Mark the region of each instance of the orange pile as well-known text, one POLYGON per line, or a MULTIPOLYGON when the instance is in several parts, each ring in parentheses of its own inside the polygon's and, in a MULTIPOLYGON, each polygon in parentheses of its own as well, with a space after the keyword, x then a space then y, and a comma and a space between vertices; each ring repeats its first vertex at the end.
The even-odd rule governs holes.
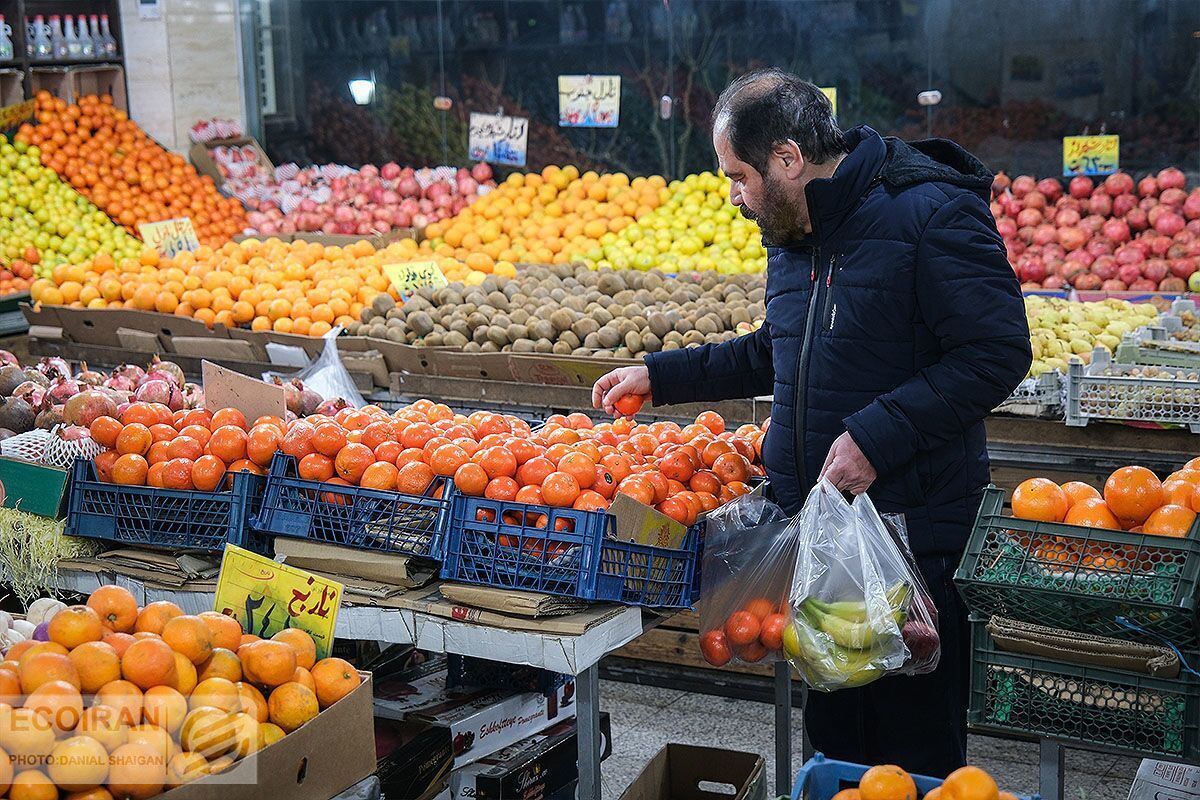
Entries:
POLYGON ((95 456, 94 463, 100 480, 125 485, 148 485, 167 489, 214 491, 228 485, 227 473, 246 471, 263 474, 284 434, 284 421, 274 417, 262 417, 250 428, 241 412, 228 408, 212 412, 206 409, 172 411, 158 403, 133 402, 123 411, 119 419, 102 415, 89 426, 93 440, 108 449, 95 456))
POLYGON ((391 286, 380 268, 383 264, 409 260, 403 245, 396 243, 378 251, 366 240, 344 247, 270 239, 226 243, 215 250, 206 246, 162 260, 154 250, 144 251, 139 263, 127 258, 118 262, 103 254, 86 263, 56 267, 53 280, 36 281, 32 289, 33 301, 62 302, 74 307, 139 309, 196 318, 210 327, 215 325, 318 336, 357 320, 362 310, 378 294, 391 286), (64 293, 68 283, 73 289, 69 296, 64 293))
POLYGON ((108 215, 136 235, 138 224, 189 216, 201 243, 218 246, 246 228, 246 214, 239 201, 219 195, 210 176, 202 176, 183 158, 162 148, 122 111, 113 107, 111 97, 84 96, 71 105, 43 90, 37 94, 36 125, 22 124, 15 139, 40 148, 42 163, 55 171, 108 215))
POLYGON ((568 263, 570 251, 583 252, 595 246, 607 234, 620 231, 667 200, 670 193, 662 176, 636 177, 632 181, 622 173, 600 175, 590 171, 580 175, 576 166, 561 167, 550 165, 540 173, 512 174, 492 192, 479 198, 453 218, 427 226, 421 248, 422 257, 433 255, 455 258, 478 270, 489 274, 495 261, 549 264, 568 263))
POLYGON ((361 679, 349 663, 337 658, 315 659, 315 644, 309 634, 290 628, 265 641, 244 633, 236 619, 214 612, 186 616, 175 604, 161 600, 139 609, 133 596, 122 587, 107 585, 95 590, 84 605, 66 607, 49 620, 47 642, 23 641, 11 647, 0 664, 0 793, 12 798, 56 798, 61 792, 88 798, 148 798, 185 783, 226 770, 237 761, 281 739, 354 690, 361 679))
POLYGON ((1191 461, 1162 482, 1148 468, 1137 466, 1122 467, 1111 474, 1105 484, 1103 494, 1087 484, 1075 481, 1059 486, 1046 478, 1030 478, 1014 489, 1012 500, 1013 515, 1019 518, 1113 530, 1120 530, 1181 538, 1187 535, 1200 508, 1200 457, 1191 461))
MULTIPOLYGON (((870 768, 863 774, 858 787, 841 790, 834 795, 832 800, 918 800, 918 791, 911 775, 897 765, 878 765, 870 768)), ((924 800, 1017 800, 1015 795, 999 790, 993 778, 984 770, 975 766, 965 766, 953 772, 938 786, 923 795, 924 800)))
MULTIPOLYGON (((333 417, 316 415, 288 422, 266 416, 249 425, 235 409, 171 412, 160 404, 132 403, 118 420, 101 416, 91 426, 92 439, 109 449, 94 458, 101 480, 133 485, 144 484, 174 489, 218 490, 227 472, 246 470, 261 474, 277 450, 296 458, 301 479, 423 495, 438 475, 453 478, 456 487, 466 495, 585 510, 604 510, 619 491, 689 526, 703 513, 748 491, 748 478, 763 474, 758 464, 764 432, 752 424, 727 432, 720 414, 703 411, 690 426, 663 421, 641 426, 628 417, 596 424, 582 413, 551 417, 536 433, 519 418, 480 411, 467 417, 426 399, 390 414, 375 406, 342 409, 333 417)), ((341 502, 336 496, 326 495, 327 502, 341 502)))

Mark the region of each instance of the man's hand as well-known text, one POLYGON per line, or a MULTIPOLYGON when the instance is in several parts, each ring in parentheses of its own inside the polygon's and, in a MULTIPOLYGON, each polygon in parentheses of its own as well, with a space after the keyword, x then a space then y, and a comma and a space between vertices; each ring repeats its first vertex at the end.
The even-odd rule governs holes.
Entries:
POLYGON ((827 478, 838 490, 857 495, 864 493, 875 480, 877 476, 876 471, 847 431, 839 436, 832 445, 819 477, 827 478))
POLYGON ((623 396, 631 394, 644 395, 649 399, 650 391, 650 380, 647 366, 631 366, 617 369, 601 377, 593 386, 592 401, 594 408, 602 408, 609 414, 615 416, 615 402, 623 396))

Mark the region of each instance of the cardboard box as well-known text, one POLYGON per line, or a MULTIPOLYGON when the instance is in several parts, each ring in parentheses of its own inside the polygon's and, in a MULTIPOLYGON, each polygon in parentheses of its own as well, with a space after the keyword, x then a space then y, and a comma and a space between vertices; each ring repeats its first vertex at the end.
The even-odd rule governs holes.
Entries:
POLYGON ((373 346, 367 337, 358 337, 340 336, 337 340, 338 350, 344 366, 348 371, 371 375, 373 386, 386 389, 389 385, 389 372, 387 364, 381 351, 373 346))
MULTIPOLYGON (((578 751, 576 727, 574 721, 566 721, 513 745, 474 764, 453 772, 450 781, 451 796, 456 800, 524 800, 531 797, 549 798, 572 786, 578 778, 578 751)), ((601 737, 600 759, 606 759, 612 751, 610 715, 602 711, 599 722, 601 737)))
POLYGON ((376 768, 374 736, 371 723, 372 676, 363 672, 363 682, 359 687, 311 721, 273 745, 239 762, 229 771, 184 785, 159 796, 171 800, 263 800, 267 798, 287 798, 291 800, 327 800, 371 774, 376 768))
POLYGON ((376 689, 375 716, 412 723, 424 722, 437 731, 422 736, 438 736, 451 747, 454 768, 462 767, 547 728, 557 721, 571 718, 575 715, 574 682, 569 680, 552 695, 503 689, 497 690, 451 691, 446 688, 447 675, 443 664, 419 671, 416 677, 381 681, 376 689))
POLYGON ((64 491, 69 478, 68 471, 7 457, 0 457, 0 504, 6 507, 56 519, 65 516, 64 491))
POLYGON ((252 145, 255 150, 258 165, 273 174, 275 167, 267 156, 264 147, 252 137, 237 137, 227 139, 193 143, 189 151, 189 159, 200 174, 210 176, 219 190, 225 181, 211 152, 214 148, 252 145))
POLYGON ((346 234, 329 234, 318 232, 301 231, 292 235, 291 241, 316 242, 328 247, 333 246, 345 247, 363 240, 370 242, 377 250, 382 249, 394 242, 404 239, 419 239, 420 232, 417 228, 395 228, 386 233, 370 236, 346 234))
POLYGON ((522 383, 546 385, 591 387, 600 377, 617 368, 639 365, 643 363, 640 359, 629 360, 623 359, 537 354, 509 354, 511 379, 522 383))
POLYGON ((668 744, 656 754, 621 796, 621 800, 765 800, 767 792, 763 758, 758 755, 715 748, 677 744, 668 744), (720 784, 720 792, 702 788, 703 784, 720 784))
POLYGON ((21 103, 25 100, 24 93, 24 74, 22 70, 11 68, 0 69, 0 105, 5 107, 21 103))
POLYGON ((128 104, 124 70, 120 65, 112 64, 69 66, 62 67, 38 66, 34 63, 30 69, 30 87, 33 95, 44 90, 69 103, 75 103, 80 96, 109 94, 112 98, 114 107, 128 112, 128 104))

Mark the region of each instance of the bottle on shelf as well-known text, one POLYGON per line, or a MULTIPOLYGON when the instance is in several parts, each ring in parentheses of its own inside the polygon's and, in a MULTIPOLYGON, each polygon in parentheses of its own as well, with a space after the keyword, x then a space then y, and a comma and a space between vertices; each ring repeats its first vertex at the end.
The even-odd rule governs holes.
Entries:
POLYGON ((62 30, 61 18, 57 15, 51 15, 50 20, 50 37, 52 58, 57 59, 65 59, 68 55, 68 46, 62 30))
POLYGON ((82 54, 82 47, 77 35, 73 15, 65 15, 64 20, 64 33, 63 37, 66 45, 67 58, 74 59, 80 58, 82 54))
POLYGON ((96 52, 94 42, 89 34, 86 16, 81 14, 78 18, 78 29, 77 38, 80 45, 81 57, 87 59, 96 57, 96 52))
POLYGON ((12 27, 6 23, 3 15, 0 15, 0 61, 9 61, 13 59, 14 55, 12 36, 12 27))
POLYGON ((98 15, 92 14, 89 21, 90 25, 89 38, 91 39, 93 47, 93 56, 99 58, 105 56, 104 41, 99 28, 99 19, 98 15))
POLYGON ((103 52, 106 57, 116 57, 118 49, 116 39, 111 33, 107 13, 100 15, 100 26, 102 38, 104 42, 103 52))
POLYGON ((50 27, 46 24, 42 15, 36 15, 34 19, 33 28, 31 39, 34 48, 33 57, 39 60, 50 60, 54 55, 50 27))

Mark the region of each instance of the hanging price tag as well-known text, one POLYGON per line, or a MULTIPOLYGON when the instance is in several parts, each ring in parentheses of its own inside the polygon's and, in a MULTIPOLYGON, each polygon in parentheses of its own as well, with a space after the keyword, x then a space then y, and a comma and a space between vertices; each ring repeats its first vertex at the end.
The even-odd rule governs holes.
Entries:
POLYGON ((469 158, 474 161, 484 161, 513 166, 524 166, 526 162, 528 131, 528 122, 527 118, 484 114, 474 112, 470 114, 468 153, 469 158))
POLYGON ((830 101, 832 108, 833 115, 836 116, 838 112, 838 93, 836 87, 820 87, 819 89, 830 101))
POLYGON ((1106 175, 1116 172, 1119 167, 1119 135, 1099 135, 1095 136, 1071 136, 1063 138, 1063 176, 1081 175, 1094 176, 1106 175))
POLYGON ((138 228, 144 242, 166 257, 173 257, 183 251, 195 251, 200 245, 190 218, 184 217, 163 221, 139 224, 138 228))
POLYGON ((448 283, 438 264, 433 261, 423 261, 404 264, 384 264, 382 269, 392 284, 401 295, 409 294, 427 286, 438 288, 446 287, 448 283))
POLYGON ((563 127, 584 127, 607 128, 617 127, 619 123, 621 80, 620 75, 559 75, 558 80, 559 104, 559 125, 563 127))
POLYGON ((327 657, 331 651, 336 620, 342 597, 342 585, 280 563, 238 547, 226 544, 214 599, 214 610, 234 617, 242 626, 243 630, 263 638, 268 638, 286 628, 298 628, 310 634, 316 643, 317 659, 327 657))
POLYGON ((32 116, 36 109, 36 100, 29 100, 23 102, 7 106, 0 108, 0 130, 4 130, 15 127, 24 122, 32 116))

